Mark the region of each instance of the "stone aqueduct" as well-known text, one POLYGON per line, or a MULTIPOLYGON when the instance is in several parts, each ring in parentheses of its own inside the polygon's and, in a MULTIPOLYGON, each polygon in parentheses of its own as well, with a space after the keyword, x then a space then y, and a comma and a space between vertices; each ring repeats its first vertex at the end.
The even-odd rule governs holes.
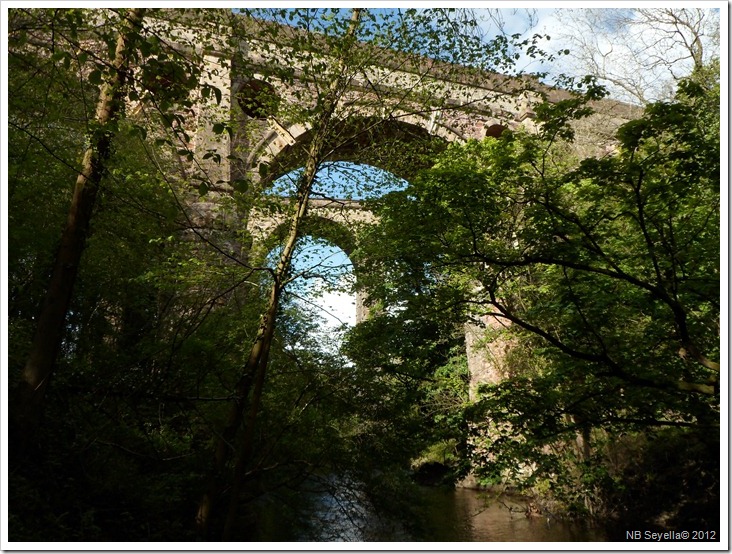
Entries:
MULTIPOLYGON (((379 107, 360 105, 354 113, 365 122, 378 118, 389 123, 386 130, 406 130, 407 135, 438 137, 447 142, 463 141, 499 135, 504 129, 524 128, 531 132, 537 130, 532 107, 540 101, 539 84, 528 87, 514 79, 494 74, 477 74, 466 69, 465 75, 444 74, 437 63, 428 69, 408 67, 383 58, 381 63, 366 68, 350 83, 350 90, 341 100, 343 114, 376 86, 382 91, 384 102, 379 107), (440 101, 418 110, 407 110, 397 102, 390 102, 390 97, 399 98, 403 89, 433 89, 440 101)), ((204 52, 204 82, 219 89, 221 98, 199 98, 196 105, 192 148, 196 157, 189 176, 204 175, 213 185, 206 196, 192 200, 189 204, 193 221, 202 226, 211 225, 220 215, 221 198, 233 193, 232 182, 243 178, 264 188, 276 178, 302 166, 297 154, 310 141, 309 128, 301 123, 291 124, 260 113, 239 114, 258 131, 243 141, 237 137, 235 120, 233 134, 214 133, 214 127, 232 116, 238 96, 255 88, 267 87, 284 98, 292 100, 298 87, 300 94, 309 90, 302 71, 296 68, 294 84, 270 83, 257 73, 244 80, 238 76, 230 43, 226 41, 227 28, 222 28, 219 46, 204 52), (219 164, 212 161, 211 151, 221 155, 219 164), (226 157, 237 152, 240 162, 232 162, 226 157)), ((577 145, 583 155, 601 155, 612 151, 612 134, 617 127, 634 115, 634 108, 612 101, 602 101, 595 104, 595 113, 576 129, 577 145)), ((466 344, 473 391, 477 383, 499 381, 503 374, 500 363, 505 345, 498 343, 482 345, 482 327, 498 325, 496 321, 484 320, 481 325, 466 324, 466 344)), ((356 201, 332 199, 310 200, 308 217, 324 219, 349 228, 354 223, 371 223, 374 216, 356 201)), ((254 240, 264 242, 283 221, 283 216, 254 210, 238 221, 247 221, 247 228, 254 240)), ((264 50, 255 42, 238 43, 237 48, 254 64, 265 62, 264 50)), ((370 162, 359 158, 358 146, 333 150, 328 161, 370 162)), ((176 27, 174 34, 196 44, 195 24, 185 28, 176 27)), ((550 100, 567 97, 565 92, 542 88, 550 100)), ((360 320, 365 317, 362 302, 357 302, 360 320)))

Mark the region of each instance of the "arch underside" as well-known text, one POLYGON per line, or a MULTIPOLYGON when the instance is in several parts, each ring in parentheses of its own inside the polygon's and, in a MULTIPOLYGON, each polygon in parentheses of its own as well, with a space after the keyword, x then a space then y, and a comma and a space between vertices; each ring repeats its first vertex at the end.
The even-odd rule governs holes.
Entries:
MULTIPOLYGON (((314 201, 309 208, 307 215, 300 224, 299 237, 309 236, 318 239, 323 239, 340 248, 351 259, 358 245, 357 229, 361 226, 372 223, 376 220, 371 212, 356 202, 344 203, 337 201, 332 202, 320 201, 314 201)), ((272 214, 266 214, 259 212, 251 212, 248 224, 248 229, 259 250, 261 256, 265 256, 274 248, 285 241, 290 230, 290 220, 285 211, 272 214)))
MULTIPOLYGON (((370 165, 387 171, 402 179, 409 180, 421 169, 429 166, 438 154, 446 148, 448 141, 442 138, 431 134, 423 127, 395 119, 382 119, 375 117, 355 117, 339 122, 324 150, 329 153, 323 161, 345 161, 370 165)), ((308 154, 308 147, 312 139, 312 131, 306 130, 296 137, 292 144, 285 145, 267 164, 267 169, 264 185, 272 182, 279 177, 305 165, 308 154)))
MULTIPOLYGON (((421 169, 431 166, 438 155, 446 148, 450 140, 427 131, 427 122, 414 117, 415 123, 397 119, 386 119, 375 116, 357 116, 340 121, 329 136, 334 137, 324 146, 328 154, 323 161, 328 162, 345 161, 372 166, 387 171, 404 180, 411 180, 421 169)), ((300 228, 299 236, 323 239, 343 250, 353 265, 357 281, 359 269, 353 255, 358 245, 356 231, 360 225, 374 222, 374 215, 361 207, 337 206, 338 202, 328 204, 324 199, 310 202, 326 202, 326 206, 310 209, 300 228)), ((307 160, 312 131, 296 126, 289 129, 299 129, 300 133, 285 145, 277 145, 259 159, 267 163, 267 171, 262 171, 250 162, 250 167, 262 177, 258 189, 265 190, 278 178, 304 166, 307 160)), ((254 233, 254 242, 259 245, 260 256, 264 257, 277 245, 283 243, 289 231, 289 220, 283 213, 269 218, 266 223, 260 220, 259 230, 254 233)), ((356 293, 357 322, 364 321, 368 316, 364 291, 356 293)), ((257 215, 249 214, 249 226, 253 232, 257 226, 257 215)), ((443 130, 438 133, 456 139, 448 132, 443 130)), ((260 146, 266 151, 266 140, 260 146)))
MULTIPOLYGON (((358 263, 354 259, 353 255, 357 247, 357 238, 353 222, 339 217, 337 222, 330 214, 315 214, 309 215, 303 220, 299 235, 300 239, 307 237, 324 240, 342 250, 347 256, 353 267, 353 274, 357 282, 359 272, 358 263)), ((259 261, 263 261, 274 248, 284 242, 289 231, 289 221, 282 217, 276 221, 270 220, 269 226, 265 225, 260 230, 259 237, 255 238, 259 261)), ((355 295, 356 316, 355 320, 357 324, 366 320, 369 314, 369 310, 366 303, 367 293, 357 288, 355 295)), ((372 220, 370 213, 366 216, 358 216, 359 223, 368 222, 372 220)))

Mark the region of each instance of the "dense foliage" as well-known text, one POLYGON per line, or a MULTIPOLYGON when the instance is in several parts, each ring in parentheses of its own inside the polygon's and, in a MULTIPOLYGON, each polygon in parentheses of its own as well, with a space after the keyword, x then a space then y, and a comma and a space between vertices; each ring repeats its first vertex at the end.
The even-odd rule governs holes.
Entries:
MULTIPOLYGON (((506 482, 553 495, 569 511, 649 518, 683 512, 688 521, 714 528, 718 522, 719 464, 719 336, 719 89, 711 71, 683 82, 675 102, 650 105, 641 118, 621 126, 613 154, 581 160, 572 159, 572 121, 586 114, 583 98, 541 106, 536 112, 542 126, 538 134, 504 132, 503 136, 451 146, 432 169, 422 173, 406 190, 392 194, 379 205, 380 222, 362 256, 376 278, 365 285, 384 304, 403 306, 394 335, 416 333, 422 317, 447 330, 470 318, 486 326, 486 342, 510 345, 500 368, 505 381, 485 384, 467 414, 465 432, 470 429, 468 449, 478 476, 486 483, 506 482), (669 466, 652 467, 653 461, 673 451, 675 480, 699 483, 699 487, 680 489, 665 480, 669 466), (625 502, 633 495, 664 499, 639 511, 625 502)), ((585 100, 598 93, 590 86, 585 100)))
MULTIPOLYGON (((232 13, 142 10, 22 9, 10 10, 9 104, 9 360, 11 435, 9 490, 11 540, 186 540, 231 536, 242 539, 269 538, 266 505, 301 503, 303 494, 332 495, 344 488, 384 511, 404 513, 410 461, 433 440, 416 405, 424 393, 392 374, 375 375, 313 340, 313 322, 288 302, 293 247, 304 233, 329 236, 316 226, 299 228, 314 177, 337 148, 346 160, 360 150, 363 160, 411 173, 443 147, 428 137, 385 127, 391 110, 418 109, 423 98, 400 97, 389 107, 377 97, 364 96, 354 113, 371 106, 385 121, 334 111, 352 76, 382 51, 354 49, 351 30, 359 19, 327 10, 299 10, 296 20, 306 26, 324 24, 319 35, 248 19, 239 39, 258 39, 270 61, 256 75, 287 87, 297 63, 309 76, 302 80, 310 87, 280 101, 253 88, 222 109, 223 91, 214 84, 216 69, 205 68, 202 54, 232 13), (266 117, 313 129, 275 165, 254 167, 255 177, 241 168, 254 147, 250 135, 260 134, 266 117), (252 209, 284 213, 292 225, 288 245, 269 267, 245 229, 247 213, 252 209), (304 165, 290 204, 266 197, 273 177, 304 165), (200 208, 224 185, 235 191, 218 201, 218 214, 239 213, 236 226, 212 225, 200 208), (165 32, 166 21, 198 25, 194 35, 165 32), (195 146, 193 132, 207 126, 211 148, 195 146), (53 334, 38 331, 38 321, 51 311, 53 334), (204 526, 194 524, 206 499, 212 500, 204 526), (39 351, 44 359, 41 370, 28 371, 28 363, 39 351), (222 180, 222 162, 228 155, 233 171, 229 181, 222 180), (391 134, 392 139, 363 149, 364 140, 391 134), (268 49, 285 40, 292 48, 282 64, 282 49, 268 49), (331 60, 312 55, 326 46, 337 56, 331 60), (252 352, 266 341, 267 356, 254 358, 252 352), (53 275, 61 275, 62 287, 55 286, 53 275), (258 340, 265 321, 265 341, 258 340)), ((414 13, 396 23, 404 40, 414 41, 421 19, 414 13)), ((390 30, 382 16, 363 13, 370 37, 390 30)), ((237 78, 246 81, 256 74, 247 60, 234 59, 237 78)), ((276 21, 293 15, 293 10, 258 11, 276 21)), ((309 536, 303 526, 292 528, 292 539, 309 536)))

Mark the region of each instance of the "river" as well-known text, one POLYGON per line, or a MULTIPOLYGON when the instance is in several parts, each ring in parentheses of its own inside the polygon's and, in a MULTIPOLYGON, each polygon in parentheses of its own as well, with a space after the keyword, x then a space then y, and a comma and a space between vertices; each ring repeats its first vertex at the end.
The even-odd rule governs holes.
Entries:
POLYGON ((410 502, 410 508, 395 516, 379 517, 360 493, 346 488, 335 494, 323 493, 306 498, 301 495, 296 505, 264 500, 257 506, 256 540, 270 542, 316 541, 459 542, 587 542, 608 540, 604 530, 590 528, 580 523, 572 523, 539 516, 529 517, 525 515, 526 502, 522 498, 507 496, 492 499, 480 491, 458 488, 420 487, 410 502))

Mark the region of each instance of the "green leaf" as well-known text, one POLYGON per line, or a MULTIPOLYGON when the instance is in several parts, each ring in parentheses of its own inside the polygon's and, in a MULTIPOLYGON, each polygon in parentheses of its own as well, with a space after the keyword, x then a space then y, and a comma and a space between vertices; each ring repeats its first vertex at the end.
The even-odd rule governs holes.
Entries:
POLYGON ((102 80, 102 74, 100 70, 96 69, 92 71, 91 71, 88 77, 88 80, 91 84, 96 85, 101 85, 103 81, 102 80))

